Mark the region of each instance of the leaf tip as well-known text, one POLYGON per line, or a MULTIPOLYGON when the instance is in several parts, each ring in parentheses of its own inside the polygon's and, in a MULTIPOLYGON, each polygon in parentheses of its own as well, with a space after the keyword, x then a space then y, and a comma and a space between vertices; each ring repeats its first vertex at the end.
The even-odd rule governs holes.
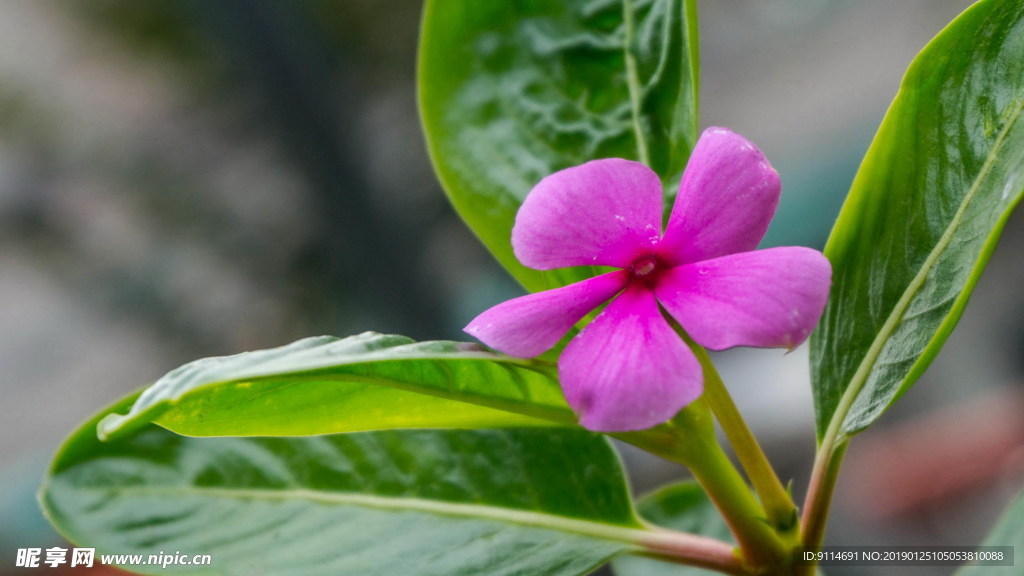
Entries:
POLYGON ((122 433, 122 428, 128 418, 127 416, 115 413, 111 413, 103 417, 97 424, 97 436, 100 441, 106 442, 114 439, 122 433))

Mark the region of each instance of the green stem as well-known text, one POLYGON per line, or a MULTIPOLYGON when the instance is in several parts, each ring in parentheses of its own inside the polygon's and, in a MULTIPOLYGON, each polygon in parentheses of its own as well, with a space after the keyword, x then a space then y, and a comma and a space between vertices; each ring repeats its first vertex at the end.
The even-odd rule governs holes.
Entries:
MULTIPOLYGON (((842 461, 848 443, 845 439, 837 443, 834 436, 828 435, 818 451, 805 502, 801 539, 804 546, 817 547, 822 545, 831 502, 842 461)), ((806 567, 806 574, 814 574, 814 567, 806 567)))
MULTIPOLYGON (((857 396, 857 392, 851 394, 849 387, 844 394, 821 441, 817 452, 805 502, 802 526, 801 540, 804 546, 815 547, 822 546, 831 502, 843 458, 849 439, 842 430, 845 417, 857 396)), ((869 369, 866 360, 857 371, 850 386, 856 386, 855 390, 859 391, 869 369)), ((809 568, 807 574, 813 574, 813 570, 809 568)))
POLYGON ((739 556, 733 552, 733 547, 727 543, 686 533, 667 530, 653 530, 645 534, 635 542, 645 550, 648 556, 664 561, 713 570, 726 574, 737 576, 746 576, 750 574, 739 556))
POLYGON ((722 512, 736 537, 745 556, 754 566, 773 566, 786 559, 787 552, 776 534, 764 520, 764 512, 739 473, 717 443, 707 449, 698 466, 691 466, 691 470, 697 480, 708 492, 711 499, 722 512))
POLYGON ((693 342, 689 342, 696 354, 702 366, 704 374, 704 396, 719 422, 735 453, 763 504, 767 518, 775 529, 783 533, 792 533, 795 537, 799 532, 798 527, 799 521, 798 510, 739 411, 705 349, 693 342))
POLYGON ((635 445, 669 460, 687 465, 724 517, 741 549, 745 563, 752 572, 757 573, 763 568, 776 567, 789 561, 787 547, 765 520, 764 510, 738 471, 721 448, 714 435, 714 422, 706 403, 702 397, 686 408, 670 422, 646 431, 615 434, 617 438, 635 445))

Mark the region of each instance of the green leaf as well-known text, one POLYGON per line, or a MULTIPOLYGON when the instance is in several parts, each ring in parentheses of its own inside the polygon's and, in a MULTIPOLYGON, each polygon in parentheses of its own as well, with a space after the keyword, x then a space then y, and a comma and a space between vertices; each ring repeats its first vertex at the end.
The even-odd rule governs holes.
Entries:
POLYGON ((283 347, 195 361, 170 372, 145 391, 127 415, 111 415, 99 424, 100 436, 116 437, 153 421, 180 434, 199 436, 297 436, 396 428, 482 428, 520 426, 575 426, 575 417, 561 394, 554 365, 488 352, 476 345, 442 341, 417 343, 401 336, 366 333, 345 338, 321 337, 303 339, 283 347))
MULTIPOLYGON (((96 417, 74 433, 59 452, 43 484, 40 499, 48 517, 71 542, 96 549, 97 554, 157 554, 161 551, 211 555, 213 566, 195 570, 187 566, 125 566, 143 573, 316 576, 471 575, 576 575, 586 573, 649 533, 634 518, 620 462, 604 437, 573 429, 517 429, 474 431, 391 431, 302 438, 187 438, 152 425, 105 444, 95 437, 96 417)), ((113 410, 126 408, 131 397, 113 410)))
POLYGON ((868 427, 920 377, 955 326, 1011 212, 1024 192, 1024 33, 1024 1, 988 0, 975 4, 938 35, 914 61, 862 165, 825 250, 834 268, 832 293, 820 325, 811 340, 812 367, 819 439, 830 437, 837 442, 868 427))
MULTIPOLYGON (((721 515, 700 486, 694 482, 684 482, 664 487, 641 498, 637 503, 637 508, 642 518, 658 526, 675 530, 709 537, 728 542, 734 542, 732 535, 721 515)), ((633 555, 623 555, 613 561, 612 566, 617 576, 687 576, 708 575, 716 573, 707 570, 633 555)))
MULTIPOLYGON (((1024 494, 1020 494, 1004 514, 999 523, 984 541, 981 546, 1012 546, 1017 554, 1024 550, 1024 494)), ((1019 576, 1021 558, 1016 556, 1012 566, 991 566, 973 565, 965 567, 956 572, 954 576, 1019 576)))
POLYGON ((494 255, 528 290, 535 291, 561 286, 595 274, 589 267, 544 273, 522 267, 511 252, 510 235, 516 211, 528 192, 542 177, 564 168, 607 156, 641 160, 653 168, 667 185, 681 173, 697 137, 698 56, 695 0, 525 0, 494 2, 471 0, 427 0, 419 53, 419 96, 421 115, 435 169, 454 207, 494 255))

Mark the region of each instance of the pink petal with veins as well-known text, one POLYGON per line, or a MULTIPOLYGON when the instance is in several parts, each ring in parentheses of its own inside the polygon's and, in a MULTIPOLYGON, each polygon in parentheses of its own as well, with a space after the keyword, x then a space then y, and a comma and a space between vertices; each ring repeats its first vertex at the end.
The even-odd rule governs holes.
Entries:
POLYGON ((628 272, 616 271, 560 288, 527 295, 501 303, 483 312, 470 322, 464 330, 491 347, 509 355, 526 358, 537 356, 554 346, 568 331, 571 327, 599 305, 613 297, 624 287, 628 279, 628 272))
POLYGON ((646 429, 667 420, 700 395, 702 390, 702 370, 694 355, 662 316, 652 291, 643 286, 630 286, 568 344, 559 361, 559 375, 567 401, 580 417, 580 424, 591 430, 608 432, 646 429))
POLYGON ((660 236, 662 187, 657 175, 641 163, 620 159, 603 159, 560 171, 545 178, 531 191, 518 211, 512 234, 512 244, 516 256, 523 265, 539 270, 588 265, 626 267, 645 248, 649 250, 660 236))
POLYGON ((754 249, 763 237, 774 214, 779 200, 781 184, 778 175, 759 150, 746 139, 726 129, 713 127, 707 129, 698 140, 682 178, 678 195, 663 238, 658 250, 660 256, 670 264, 685 264, 754 249))
POLYGON ((655 290, 658 300, 696 342, 710 349, 719 350, 738 346, 794 348, 804 341, 816 325, 823 311, 830 287, 831 268, 827 259, 818 251, 801 247, 781 247, 751 252, 747 252, 681 266, 666 271, 659 279, 655 290))

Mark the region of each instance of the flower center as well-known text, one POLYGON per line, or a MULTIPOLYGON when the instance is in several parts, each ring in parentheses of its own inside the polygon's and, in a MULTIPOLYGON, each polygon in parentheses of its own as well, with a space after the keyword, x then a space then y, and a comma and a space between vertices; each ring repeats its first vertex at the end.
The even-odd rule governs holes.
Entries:
POLYGON ((661 268, 661 264, 655 256, 651 255, 646 255, 638 258, 630 265, 630 272, 633 279, 644 281, 651 281, 654 279, 661 268))

